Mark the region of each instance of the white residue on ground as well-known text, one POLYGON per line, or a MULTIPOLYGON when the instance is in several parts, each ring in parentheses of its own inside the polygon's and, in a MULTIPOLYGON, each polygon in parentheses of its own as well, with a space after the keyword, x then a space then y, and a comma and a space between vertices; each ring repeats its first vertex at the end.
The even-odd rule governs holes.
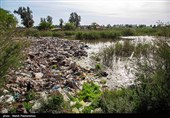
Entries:
MULTIPOLYGON (((126 58, 120 58, 116 59, 116 56, 113 60, 113 65, 112 69, 110 68, 106 68, 105 71, 109 74, 107 78, 109 78, 107 82, 108 87, 111 89, 113 89, 121 87, 126 87, 134 84, 135 76, 135 71, 134 67, 136 66, 135 61, 132 57, 134 56, 132 54, 130 57, 125 59, 126 58)), ((88 57, 86 57, 80 60, 77 60, 77 63, 81 66, 85 67, 86 68, 94 68, 95 61, 89 57, 93 56, 91 55, 94 55, 99 52, 103 48, 111 45, 115 43, 116 42, 100 42, 95 44, 87 43, 87 44, 89 47, 90 48, 86 50, 88 53, 88 57)), ((120 37, 123 39, 119 41, 122 42, 123 40, 132 39, 131 41, 136 44, 139 43, 151 43, 151 45, 156 38, 157 37, 149 36, 129 36, 125 37, 120 37)))

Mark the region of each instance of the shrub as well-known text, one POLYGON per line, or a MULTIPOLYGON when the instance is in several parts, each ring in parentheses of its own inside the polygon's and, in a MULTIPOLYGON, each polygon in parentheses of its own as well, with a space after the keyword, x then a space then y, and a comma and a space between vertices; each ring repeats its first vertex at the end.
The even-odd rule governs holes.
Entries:
POLYGON ((126 89, 122 89, 118 90, 114 90, 108 91, 109 90, 104 91, 101 97, 99 104, 102 109, 104 113, 130 113, 135 111, 136 109, 137 104, 138 106, 138 99, 136 98, 136 94, 138 94, 134 91, 136 90, 126 89))
POLYGON ((129 29, 124 29, 122 33, 123 36, 134 36, 135 35, 135 31, 132 29, 127 28, 129 29))
POLYGON ((64 37, 64 33, 62 32, 52 32, 52 36, 55 37, 64 37))
POLYGON ((32 107, 33 105, 27 102, 24 102, 23 105, 27 111, 28 113, 29 111, 32 107))
POLYGON ((99 86, 93 83, 84 83, 83 86, 82 92, 81 90, 78 94, 80 100, 83 100, 89 102, 95 102, 93 101, 97 102, 101 94, 101 91, 99 90, 99 86))
POLYGON ((52 95, 48 100, 47 102, 42 102, 42 106, 39 110, 40 113, 61 113, 63 109, 62 107, 64 102, 63 96, 61 95, 52 95))
POLYGON ((39 37, 40 35, 40 33, 37 29, 33 28, 28 28, 30 29, 26 29, 25 34, 27 36, 39 37))
POLYGON ((64 29, 67 30, 75 30, 76 28, 74 24, 72 23, 67 23, 64 25, 64 29))
POLYGON ((25 97, 26 99, 26 101, 28 101, 32 100, 36 98, 36 93, 35 92, 31 90, 31 91, 28 92, 25 97))
POLYGON ((50 31, 41 31, 40 34, 40 36, 45 37, 49 37, 53 36, 52 32, 50 31))

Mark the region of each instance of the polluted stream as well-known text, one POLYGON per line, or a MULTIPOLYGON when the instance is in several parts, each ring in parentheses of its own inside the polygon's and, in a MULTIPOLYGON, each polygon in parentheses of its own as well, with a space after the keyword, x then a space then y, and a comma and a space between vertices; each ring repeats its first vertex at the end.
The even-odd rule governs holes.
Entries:
MULTIPOLYGON (((132 54, 128 57, 127 58, 121 57, 113 56, 112 64, 112 68, 105 66, 104 65, 104 70, 108 75, 109 76, 105 77, 106 81, 106 83, 109 89, 114 89, 128 87, 135 84, 135 74, 137 71, 135 70, 136 64, 136 60, 137 59, 133 58, 133 51, 132 54)), ((89 47, 86 50, 88 56, 87 57, 83 57, 83 59, 80 59, 76 61, 79 65, 85 68, 95 68, 95 65, 103 62, 96 61, 91 57, 94 57, 99 53, 105 48, 110 46, 114 46, 116 43, 117 42, 122 43, 125 41, 129 40, 132 44, 136 45, 140 43, 143 44, 149 44, 153 45, 153 41, 157 38, 156 37, 150 36, 127 36, 125 37, 121 37, 121 39, 116 41, 111 40, 89 41, 85 41, 85 44, 89 47)))

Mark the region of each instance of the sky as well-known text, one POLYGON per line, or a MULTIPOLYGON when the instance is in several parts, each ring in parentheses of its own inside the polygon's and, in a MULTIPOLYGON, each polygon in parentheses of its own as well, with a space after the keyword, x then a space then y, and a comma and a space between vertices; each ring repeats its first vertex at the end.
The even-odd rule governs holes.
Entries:
MULTIPOLYGON (((157 21, 168 22, 170 21, 170 0, 0 0, 0 7, 13 13, 13 11, 18 9, 20 6, 25 7, 29 6, 30 8, 33 12, 34 26, 38 25, 40 21, 40 18, 45 18, 49 15, 50 16, 52 16, 54 25, 58 25, 59 23, 59 19, 62 18, 66 24, 68 21, 71 12, 75 12, 79 15, 81 16, 81 20, 80 24, 83 25, 89 25, 93 22, 95 22, 101 25, 105 25, 110 24, 112 25, 117 24, 142 24, 151 25, 156 24, 157 21)), ((19 24, 19 26, 23 26, 21 24, 20 18, 17 14, 13 14, 17 17, 19 24)))

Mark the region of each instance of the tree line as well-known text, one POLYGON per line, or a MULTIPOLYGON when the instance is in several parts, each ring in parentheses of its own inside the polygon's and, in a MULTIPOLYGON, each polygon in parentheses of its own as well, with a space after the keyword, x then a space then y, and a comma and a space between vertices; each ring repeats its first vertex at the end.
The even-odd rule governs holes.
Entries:
MULTIPOLYGON (((20 15, 21 20, 21 24, 23 24, 26 28, 30 28, 33 27, 34 22, 32 12, 33 14, 32 9, 31 11, 29 7, 25 8, 26 7, 19 7, 18 10, 14 10, 14 13, 20 15)), ((69 22, 65 24, 65 29, 71 30, 69 29, 74 29, 80 26, 81 16, 79 16, 76 12, 72 12, 70 15, 69 20, 69 22)), ((51 16, 47 16, 47 18, 41 18, 40 21, 38 28, 41 30, 48 30, 52 28, 54 28, 53 21, 52 22, 53 18, 51 16)), ((63 26, 64 21, 61 17, 59 20, 59 26, 62 30, 63 28, 64 24, 63 26)))

